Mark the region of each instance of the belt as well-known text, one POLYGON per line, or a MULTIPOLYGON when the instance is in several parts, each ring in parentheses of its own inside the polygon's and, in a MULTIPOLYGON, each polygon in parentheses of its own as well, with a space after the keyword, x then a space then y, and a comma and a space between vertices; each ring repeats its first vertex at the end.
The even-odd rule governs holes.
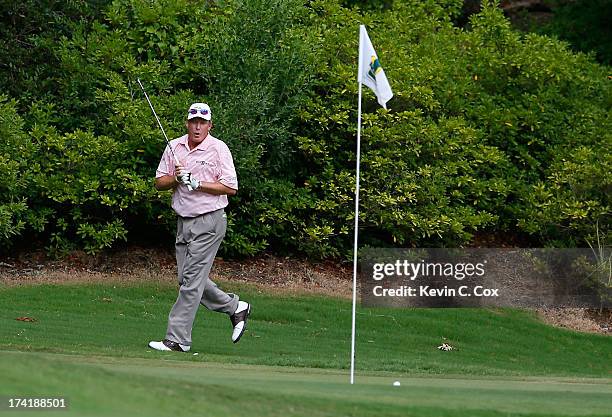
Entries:
POLYGON ((220 209, 215 210, 197 215, 198 216, 188 217, 177 215, 177 216, 182 219, 194 219, 203 216, 215 213, 219 211, 224 211, 224 208, 220 208, 220 209))

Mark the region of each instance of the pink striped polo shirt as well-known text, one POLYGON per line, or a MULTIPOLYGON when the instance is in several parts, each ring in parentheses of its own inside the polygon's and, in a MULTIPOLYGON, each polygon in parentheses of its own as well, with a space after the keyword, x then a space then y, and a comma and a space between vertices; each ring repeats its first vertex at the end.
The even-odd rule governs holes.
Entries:
MULTIPOLYGON (((198 146, 190 151, 188 145, 188 134, 169 142, 178 159, 185 168, 190 171, 195 179, 205 182, 219 182, 233 189, 238 190, 237 177, 230 150, 225 143, 209 134, 198 146)), ((199 191, 189 191, 186 185, 180 184, 175 189, 172 195, 172 207, 179 216, 186 217, 193 217, 225 207, 229 204, 227 195, 214 195, 199 191)), ((167 145, 156 172, 156 178, 168 175, 175 176, 175 160, 167 145)))

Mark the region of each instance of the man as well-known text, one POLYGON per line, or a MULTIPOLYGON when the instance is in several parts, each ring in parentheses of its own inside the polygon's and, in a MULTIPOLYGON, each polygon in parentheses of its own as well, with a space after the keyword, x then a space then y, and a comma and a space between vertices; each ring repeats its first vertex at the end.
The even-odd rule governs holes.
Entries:
POLYGON ((180 287, 178 297, 169 315, 166 337, 161 341, 150 341, 149 347, 162 351, 189 352, 192 341, 191 333, 199 303, 211 310, 228 314, 233 326, 232 342, 237 343, 243 335, 251 309, 250 304, 240 300, 238 295, 225 293, 208 277, 217 251, 225 235, 227 223, 224 207, 228 206, 228 195, 235 195, 238 188, 237 179, 231 153, 225 143, 209 134, 212 125, 210 107, 204 103, 195 103, 189 107, 186 124, 188 134, 170 142, 170 146, 180 164, 176 165, 172 152, 166 147, 156 173, 155 187, 158 191, 173 189, 172 206, 178 216, 176 240, 176 254, 180 287))

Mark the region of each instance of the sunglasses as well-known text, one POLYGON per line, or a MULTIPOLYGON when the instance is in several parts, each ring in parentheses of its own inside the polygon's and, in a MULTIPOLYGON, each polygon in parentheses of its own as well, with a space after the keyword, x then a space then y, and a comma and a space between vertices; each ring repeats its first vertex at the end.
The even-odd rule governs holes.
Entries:
POLYGON ((190 114, 194 115, 198 113, 198 112, 202 114, 203 115, 207 115, 209 114, 209 110, 207 109, 191 109, 187 112, 190 114))

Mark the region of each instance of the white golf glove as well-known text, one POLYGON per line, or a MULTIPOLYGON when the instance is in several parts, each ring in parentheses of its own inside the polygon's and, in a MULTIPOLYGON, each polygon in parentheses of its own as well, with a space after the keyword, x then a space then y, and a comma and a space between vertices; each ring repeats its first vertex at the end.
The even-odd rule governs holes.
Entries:
POLYGON ((184 171, 181 176, 181 181, 182 183, 190 188, 190 190, 195 190, 199 187, 200 183, 199 181, 195 179, 189 171, 184 171))

